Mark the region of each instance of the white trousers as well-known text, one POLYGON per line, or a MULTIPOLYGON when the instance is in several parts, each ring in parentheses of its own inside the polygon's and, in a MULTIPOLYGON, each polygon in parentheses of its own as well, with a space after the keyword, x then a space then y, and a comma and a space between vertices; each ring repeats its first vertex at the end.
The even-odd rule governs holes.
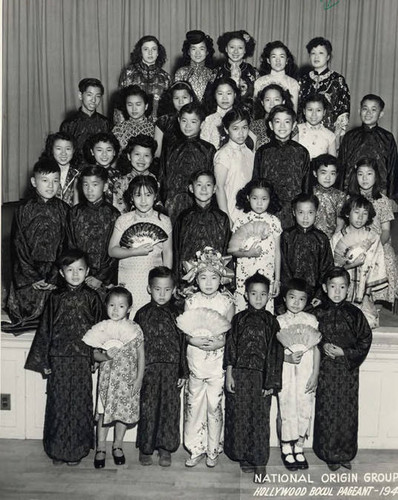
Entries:
POLYGON ((223 443, 224 403, 223 399, 224 391, 224 374, 220 377, 215 377, 203 379, 190 376, 185 391, 185 412, 184 435, 184 443, 193 458, 205 453, 211 458, 217 457, 223 450, 223 443))

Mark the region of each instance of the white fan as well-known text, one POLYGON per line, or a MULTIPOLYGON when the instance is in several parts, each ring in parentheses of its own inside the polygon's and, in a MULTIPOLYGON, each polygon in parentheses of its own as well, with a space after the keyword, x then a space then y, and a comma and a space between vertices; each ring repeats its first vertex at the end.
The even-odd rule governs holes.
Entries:
POLYGON ((214 310, 207 308, 198 308, 185 311, 184 313, 177 317, 177 325, 183 332, 192 337, 210 337, 222 334, 228 331, 232 324, 223 316, 214 310))
POLYGON ((258 244, 267 237, 270 233, 270 229, 269 224, 263 221, 253 221, 245 224, 238 228, 233 234, 229 243, 228 253, 232 253, 243 250, 246 251, 250 249, 254 245, 258 244))
POLYGON ((107 350, 113 347, 121 348, 137 336, 137 331, 140 327, 133 322, 128 320, 126 321, 121 321, 105 320, 95 325, 89 330, 85 334, 82 339, 86 344, 92 347, 107 350))
POLYGON ((319 343, 321 339, 321 335, 319 331, 313 327, 303 324, 298 324, 281 329, 277 334, 277 338, 283 346, 292 352, 303 351, 304 353, 319 343))

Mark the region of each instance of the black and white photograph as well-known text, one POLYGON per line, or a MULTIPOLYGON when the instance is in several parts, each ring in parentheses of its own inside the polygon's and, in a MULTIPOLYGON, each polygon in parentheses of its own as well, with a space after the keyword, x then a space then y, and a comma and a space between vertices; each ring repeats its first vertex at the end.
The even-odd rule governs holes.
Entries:
POLYGON ((1 293, 0 388, 0 497, 5 500, 101 500, 126 499, 248 500, 253 498, 358 499, 398 498, 398 4, 397 0, 2 0, 1 7, 1 293))

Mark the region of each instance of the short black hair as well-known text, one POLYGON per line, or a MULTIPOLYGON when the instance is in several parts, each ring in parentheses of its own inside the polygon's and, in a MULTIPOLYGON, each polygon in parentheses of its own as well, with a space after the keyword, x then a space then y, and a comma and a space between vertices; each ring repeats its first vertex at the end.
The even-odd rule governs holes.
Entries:
POLYGON ((119 286, 115 286, 109 290, 105 298, 105 305, 109 305, 108 304, 112 295, 117 295, 121 296, 126 297, 128 304, 128 308, 132 307, 133 303, 133 299, 132 295, 130 291, 124 287, 117 285, 119 286))
POLYGON ((337 172, 339 169, 339 164, 338 160, 335 156, 328 154, 323 154, 316 157, 311 160, 311 164, 312 170, 316 171, 317 172, 322 166, 326 166, 331 165, 335 166, 337 172))
POLYGON ((171 281, 172 280, 174 287, 176 283, 176 279, 174 274, 172 270, 169 268, 165 266, 158 266, 153 268, 149 271, 148 278, 148 283, 150 287, 156 278, 171 278, 171 281))
POLYGON ((311 93, 303 99, 302 108, 304 113, 304 110, 306 106, 309 102, 321 102, 326 111, 329 107, 329 103, 324 95, 320 93, 311 93))
POLYGON ((210 170, 206 169, 202 169, 202 170, 195 171, 195 172, 191 174, 189 181, 189 185, 190 185, 197 181, 197 179, 201 176, 206 176, 212 179, 212 180, 215 186, 216 184, 216 179, 214 173, 210 170))
POLYGON ((372 202, 365 197, 361 195, 353 195, 345 201, 340 213, 340 217, 344 219, 345 222, 348 226, 349 222, 349 217, 351 210, 355 207, 359 208, 363 208, 367 210, 369 215, 368 220, 365 225, 366 226, 371 225, 376 214, 375 210, 373 206, 372 202))
POLYGON ((86 91, 89 86, 100 88, 102 96, 104 93, 104 87, 100 80, 95 78, 85 78, 79 81, 78 87, 80 92, 83 93, 86 91))
POLYGON ((95 163, 95 159, 93 153, 91 152, 94 148, 97 143, 102 142, 111 144, 115 152, 115 158, 117 157, 120 151, 120 144, 116 137, 115 137, 113 133, 109 132, 102 132, 89 136, 87 140, 83 143, 83 153, 85 158, 88 163, 95 163))
POLYGON ((33 176, 36 174, 42 174, 59 173, 60 175, 60 168, 56 160, 52 158, 43 158, 38 160, 35 164, 33 168, 33 176))
POLYGON ((313 48, 317 47, 318 46, 323 46, 327 49, 328 55, 332 55, 332 46, 331 42, 323 37, 316 37, 312 39, 311 39, 309 43, 305 46, 309 55, 310 54, 313 48))
POLYGON ((233 122, 241 121, 246 120, 248 125, 250 125, 251 119, 250 114, 247 108, 241 105, 235 105, 226 113, 222 119, 222 124, 227 131, 233 122))
POLYGON ((362 98, 360 102, 360 106, 362 106, 365 100, 372 100, 377 102, 382 110, 384 109, 385 105, 385 103, 383 99, 379 96, 375 94, 367 94, 362 98))
POLYGON ((87 254, 83 251, 79 249, 69 249, 61 254, 61 255, 57 260, 57 267, 60 269, 64 268, 81 259, 85 261, 87 267, 89 266, 88 262, 89 262, 87 254))
POLYGON ((158 145, 156 140, 152 137, 144 134, 139 134, 130 138, 125 148, 124 152, 130 154, 134 150, 135 146, 139 146, 150 149, 153 157, 154 156, 158 145))
POLYGON ((311 294, 311 289, 309 285, 304 279, 298 278, 291 278, 284 286, 283 284, 282 294, 283 292, 283 297, 286 297, 287 293, 291 290, 296 290, 301 292, 305 292, 309 297, 311 294))
POLYGON ((258 271, 256 271, 253 275, 246 279, 244 284, 246 293, 248 293, 249 289, 249 287, 253 284, 260 283, 265 285, 268 291, 269 291, 270 287, 270 280, 265 276, 258 271))
POLYGON ((206 116, 206 114, 204 108, 200 104, 193 102, 186 104, 182 107, 178 113, 178 116, 180 120, 181 118, 184 113, 189 114, 195 113, 198 117, 201 123, 205 120, 206 116))
POLYGON ((350 284, 350 275, 348 271, 343 267, 340 267, 336 266, 331 269, 323 276, 323 280, 322 280, 325 285, 331 280, 338 277, 344 277, 347 282, 348 287, 350 284))
POLYGON ((83 181, 83 177, 95 177, 93 176, 100 178, 105 184, 108 180, 108 173, 107 169, 99 165, 90 165, 85 167, 84 167, 81 172, 79 177, 81 182, 83 181))
POLYGON ((276 113, 282 113, 282 112, 286 113, 292 118, 293 122, 295 122, 297 118, 297 116, 294 110, 288 106, 284 105, 277 105, 272 108, 267 119, 268 124, 272 122, 275 117, 276 113))
POLYGON ((292 209, 295 210, 296 208, 298 203, 304 203, 308 202, 313 203, 317 211, 319 207, 319 200, 317 196, 313 194, 305 193, 300 193, 291 201, 292 209))

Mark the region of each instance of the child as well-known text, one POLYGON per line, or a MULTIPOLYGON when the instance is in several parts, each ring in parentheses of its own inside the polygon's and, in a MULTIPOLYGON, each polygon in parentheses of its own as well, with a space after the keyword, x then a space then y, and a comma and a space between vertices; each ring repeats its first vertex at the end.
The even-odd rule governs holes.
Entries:
POLYGON ((115 167, 117 158, 120 150, 120 145, 117 139, 112 133, 108 132, 109 133, 100 133, 89 137, 84 145, 84 153, 87 163, 100 166, 107 170, 107 189, 105 193, 105 197, 107 202, 114 204, 115 207, 118 208, 114 191, 114 184, 118 177, 118 169, 115 167))
POLYGON ((294 58, 287 46, 280 41, 266 43, 260 58, 261 63, 260 72, 261 76, 254 82, 254 96, 255 98, 262 89, 271 84, 277 84, 280 86, 292 96, 293 108, 297 112, 299 85, 296 79, 294 78, 295 68, 294 58))
POLYGON ((115 222, 119 215, 118 210, 105 200, 104 194, 108 188, 108 180, 107 171, 103 166, 94 165, 85 167, 81 174, 81 187, 84 197, 81 203, 72 208, 68 216, 68 236, 70 248, 79 248, 87 254, 90 268, 90 276, 87 277, 86 282, 92 289, 99 290, 117 283, 117 261, 108 255, 108 246, 115 222))
POLYGON ((250 64, 245 62, 245 58, 253 56, 256 42, 252 36, 243 29, 238 31, 226 32, 218 37, 217 44, 220 52, 225 56, 226 60, 217 70, 215 81, 224 78, 232 78, 236 83, 243 98, 250 104, 252 100, 255 80, 258 78, 258 71, 250 64))
POLYGON ((394 215, 392 210, 391 201, 385 195, 381 193, 381 180, 377 162, 374 158, 362 158, 357 163, 355 173, 352 178, 349 190, 351 195, 356 195, 360 194, 366 197, 372 204, 376 213, 371 226, 380 236, 383 249, 386 269, 389 285, 385 292, 385 300, 393 304, 397 298, 398 290, 398 265, 395 253, 391 243, 391 221, 394 221, 394 215))
POLYGON ((376 328, 378 324, 378 312, 373 302, 384 299, 384 291, 388 285, 383 252, 380 236, 370 227, 375 216, 375 211, 371 202, 363 196, 356 195, 349 198, 342 207, 341 216, 345 220, 346 227, 334 234, 330 242, 333 250, 335 263, 342 266, 349 271, 351 285, 348 291, 347 299, 359 307, 363 312, 372 328, 376 328))
POLYGON ((257 272, 245 281, 245 295, 249 307, 233 316, 231 332, 227 335, 224 362, 226 370, 225 446, 225 453, 233 460, 239 460, 242 472, 255 472, 254 480, 265 475, 265 469, 269 456, 269 424, 271 401, 271 394, 281 389, 283 350, 275 336, 280 327, 272 314, 265 310, 269 294, 270 282, 265 276, 257 272))
MULTIPOLYGON (((222 406, 224 381, 223 360, 225 340, 225 332, 219 335, 211 337, 203 336, 199 337, 187 336, 187 357, 190 376, 187 383, 185 397, 185 410, 184 443, 191 455, 185 462, 186 467, 195 467, 207 454, 206 465, 211 468, 217 466, 219 454, 223 451, 222 431, 223 427, 223 413, 222 406)), ((187 275, 183 278, 191 282, 195 277, 199 290, 186 300, 185 310, 199 309, 198 314, 202 316, 203 308, 212 309, 230 321, 234 313, 234 306, 232 297, 219 291, 220 284, 230 281, 232 272, 225 265, 224 260, 219 253, 210 247, 206 247, 203 251, 198 251, 196 260, 186 263, 187 275)))
POLYGON ((133 294, 134 303, 129 317, 134 317, 135 313, 150 300, 147 291, 148 272, 155 266, 160 265, 172 266, 172 228, 170 218, 160 212, 156 205, 158 194, 158 185, 154 177, 139 175, 132 180, 126 192, 126 203, 132 207, 131 211, 120 216, 116 221, 109 245, 109 256, 119 259, 118 280, 133 294), (129 233, 135 234, 136 240, 130 238, 129 233))
MULTIPOLYGON (((165 48, 156 37, 149 35, 145 35, 139 39, 130 55, 130 64, 122 70, 119 80, 119 87, 124 88, 133 85, 138 86, 148 95, 152 97, 152 118, 156 120, 159 101, 162 95, 170 86, 170 75, 162 68, 166 61, 167 56, 165 48)), ((123 119, 123 114, 116 109, 115 117, 115 123, 120 123, 123 119)))
POLYGON ((280 328, 281 341, 285 349, 282 377, 282 388, 278 395, 279 409, 281 420, 281 448, 282 460, 287 470, 308 469, 308 464, 303 451, 305 439, 309 434, 311 417, 319 371, 320 353, 314 342, 319 343, 318 332, 318 322, 313 315, 304 312, 308 298, 308 286, 305 280, 296 278, 289 281, 285 287, 284 300, 287 312, 277 317, 280 328), (311 337, 311 341, 307 338, 307 344, 297 344, 297 330, 306 332, 311 337))
POLYGON ((256 150, 266 143, 270 142, 270 138, 271 132, 267 122, 269 114, 274 107, 282 104, 292 108, 293 106, 289 92, 284 90, 280 85, 274 84, 270 84, 266 86, 258 93, 256 102, 261 112, 257 114, 261 117, 251 122, 250 129, 256 137, 256 142, 255 144, 256 150))
POLYGON ((293 222, 291 211, 291 200, 302 191, 306 192, 308 188, 308 182, 310 163, 308 150, 290 138, 295 124, 296 116, 293 109, 280 105, 273 108, 268 118, 269 127, 273 132, 271 141, 258 149, 255 155, 253 174, 253 178, 265 178, 273 185, 281 203, 282 208, 278 215, 284 228, 291 226, 293 222))
POLYGON ((126 147, 128 142, 131 137, 143 134, 153 137, 154 135, 154 125, 152 120, 146 117, 150 116, 149 101, 148 95, 137 85, 131 85, 122 90, 123 101, 125 105, 124 111, 126 120, 119 124, 115 125, 112 131, 115 136, 118 140, 122 149, 126 147))
POLYGON ((325 233, 318 229, 314 225, 316 215, 319 205, 319 200, 313 195, 309 195, 302 193, 295 197, 292 203, 293 213, 297 224, 283 231, 281 238, 281 278, 282 286, 286 285, 290 279, 295 278, 305 279, 310 287, 312 300, 311 304, 315 307, 320 301, 322 297, 322 280, 324 275, 334 266, 333 257, 329 240, 325 233))
POLYGON ((341 179, 345 191, 348 188, 352 172, 359 159, 366 157, 377 159, 381 180, 381 191, 393 200, 398 201, 398 179, 397 146, 393 134, 378 125, 379 120, 383 117, 385 104, 383 100, 378 95, 372 94, 367 94, 362 99, 360 105, 360 116, 362 125, 349 131, 343 140, 339 152, 339 159, 344 170, 344 174, 341 179))
POLYGON ((359 368, 369 352, 372 340, 372 332, 362 312, 346 300, 351 278, 344 268, 334 268, 325 275, 323 287, 329 299, 314 311, 319 324, 319 329, 322 334, 320 349, 322 354, 316 396, 313 449, 316 455, 322 460, 326 462, 330 470, 335 471, 342 466, 351 470, 351 462, 355 457, 357 452, 359 368))
POLYGON ((41 155, 39 160, 48 158, 53 159, 57 162, 60 169, 60 181, 56 195, 57 197, 64 201, 70 206, 75 205, 78 201, 77 181, 80 174, 77 164, 77 155, 74 138, 68 133, 64 132, 58 132, 53 134, 49 134, 46 140, 45 149, 41 155))
POLYGON ((25 368, 42 374, 47 379, 47 398, 43 438, 44 450, 53 461, 54 465, 59 465, 65 462, 69 465, 76 465, 93 449, 93 426, 92 377, 91 373, 92 351, 82 340, 83 334, 102 318, 102 307, 99 295, 84 283, 89 271, 86 255, 81 250, 70 250, 60 256, 58 262, 60 275, 64 278, 64 285, 53 292, 48 300, 25 364, 25 368))
POLYGON ((117 162, 115 169, 112 169, 112 181, 113 203, 121 213, 127 213, 130 207, 127 206, 124 198, 124 194, 133 178, 139 175, 148 175, 156 178, 154 174, 150 171, 154 164, 154 157, 157 146, 156 142, 151 136, 140 134, 131 138, 128 142, 126 147, 121 154, 117 162))
POLYGON ((249 134, 250 116, 248 112, 244 107, 234 107, 226 113, 222 120, 223 125, 228 134, 228 141, 216 154, 214 158, 214 169, 217 185, 216 195, 218 204, 221 210, 225 212, 228 216, 232 227, 240 212, 236 207, 236 196, 239 190, 243 188, 252 177, 253 172, 254 154, 246 145, 245 142, 249 134))
POLYGON ((332 54, 332 46, 329 40, 322 37, 315 37, 306 46, 313 70, 299 79, 299 84, 300 88, 299 93, 298 115, 301 120, 302 115, 304 99, 309 95, 315 92, 325 95, 330 105, 326 111, 323 121, 324 126, 333 132, 336 137, 336 148, 338 148, 342 137, 345 133, 349 121, 350 107, 350 92, 343 76, 328 68, 328 64, 332 54))
POLYGON ((199 137, 203 120, 205 116, 203 110, 200 105, 191 103, 182 107, 179 113, 179 125, 182 135, 180 139, 167 148, 166 154, 162 159, 160 178, 162 193, 162 199, 170 217, 174 223, 180 213, 185 209, 191 206, 192 202, 187 189, 191 175, 195 172, 202 169, 207 169, 213 171, 213 160, 215 152, 215 147, 199 137))
POLYGON ((222 123, 222 119, 228 111, 232 109, 233 106, 239 104, 240 100, 240 93, 236 84, 235 81, 230 78, 223 78, 216 81, 211 88, 211 97, 214 102, 212 105, 214 112, 206 117, 203 123, 200 134, 200 138, 212 144, 217 150, 221 147, 221 143, 225 134, 222 123))
POLYGON ((58 271, 55 262, 60 255, 64 247, 66 232, 66 222, 69 206, 64 202, 56 197, 60 182, 60 169, 55 159, 42 159, 35 164, 31 181, 35 191, 34 195, 20 205, 15 213, 12 232, 12 281, 7 304, 13 327, 17 326, 36 327, 38 319, 42 313, 50 291, 56 288, 58 271))
POLYGON ((159 466, 166 467, 171 465, 171 453, 178 449, 180 442, 180 390, 188 376, 187 370, 185 338, 182 332, 176 327, 176 319, 178 312, 172 301, 172 296, 175 290, 175 279, 170 269, 163 266, 158 266, 150 270, 148 277, 148 292, 151 297, 151 302, 140 309, 135 316, 135 320, 141 327, 144 333, 145 349, 145 371, 140 398, 140 418, 137 433, 137 441, 136 446, 140 449, 139 458, 141 465, 151 465, 153 452, 156 448, 159 453, 159 466))
POLYGON ((340 212, 345 200, 346 196, 343 192, 334 187, 337 178, 338 170, 337 166, 338 164, 337 159, 333 156, 325 154, 314 158, 311 165, 313 175, 316 180, 316 184, 313 188, 313 194, 319 199, 319 206, 314 224, 316 228, 321 230, 330 238, 343 227, 344 221, 340 216, 340 212))
POLYGON ((214 50, 212 37, 199 30, 187 31, 182 50, 183 56, 183 66, 178 69, 174 76, 174 82, 185 81, 191 84, 197 99, 200 103, 204 96, 205 91, 208 84, 213 81, 214 76, 213 63, 214 50))
POLYGON ((79 99, 82 105, 77 112, 72 115, 63 122, 60 127, 60 131, 70 134, 76 142, 78 155, 83 156, 83 145, 90 136, 100 132, 109 132, 111 127, 108 119, 104 116, 96 111, 101 102, 104 92, 104 88, 100 80, 93 78, 85 78, 80 81, 78 86, 79 90, 79 99))
POLYGON ((191 85, 187 82, 178 81, 173 84, 163 95, 160 105, 162 105, 164 109, 164 113, 156 120, 154 136, 158 146, 156 153, 156 157, 164 156, 167 149, 167 146, 181 136, 178 120, 178 113, 183 106, 192 102, 196 102, 196 97, 191 85))
POLYGON ((128 426, 135 424, 139 417, 139 399, 145 364, 144 353, 143 333, 139 325, 128 319, 133 301, 131 293, 126 289, 120 286, 116 286, 108 292, 105 301, 106 311, 109 319, 94 325, 84 336, 83 341, 94 347, 94 360, 100 363, 97 396, 97 444, 94 462, 94 468, 105 468, 106 440, 109 428, 114 426, 114 440, 112 448, 113 459, 116 465, 122 465, 126 462, 122 447, 124 436, 128 426), (108 342, 103 343, 103 336, 109 337, 108 342), (98 348, 98 340, 101 336, 101 348, 98 348), (106 349, 106 343, 113 346, 106 349), (116 347, 116 338, 119 342, 116 347))
POLYGON ((220 255, 226 255, 230 236, 230 226, 228 217, 223 211, 219 209, 213 195, 216 191, 216 183, 214 175, 210 170, 199 170, 192 175, 189 184, 188 188, 194 199, 194 206, 185 210, 179 215, 173 228, 173 259, 174 263, 173 268, 177 276, 178 282, 181 278, 183 273, 183 261, 191 260, 195 258, 197 251, 209 245, 222 254, 220 255))
POLYGON ((322 154, 328 154, 336 156, 336 138, 335 134, 326 128, 322 122, 325 116, 328 105, 326 98, 321 94, 311 94, 303 99, 303 112, 305 123, 298 124, 298 134, 294 139, 308 149, 311 159, 322 154))
POLYGON ((249 243, 248 248, 229 249, 230 253, 237 258, 236 277, 236 291, 235 295, 237 311, 241 311, 246 308, 245 293, 245 281, 257 271, 261 272, 272 284, 269 300, 267 300, 267 310, 273 313, 273 299, 279 294, 280 284, 280 266, 281 262, 280 245, 280 236, 282 232, 280 221, 274 214, 280 206, 272 185, 264 179, 256 179, 249 182, 237 195, 237 207, 244 211, 236 219, 233 229, 234 234, 242 227, 247 227, 261 221, 265 227, 265 233, 258 237, 257 241, 249 243))

